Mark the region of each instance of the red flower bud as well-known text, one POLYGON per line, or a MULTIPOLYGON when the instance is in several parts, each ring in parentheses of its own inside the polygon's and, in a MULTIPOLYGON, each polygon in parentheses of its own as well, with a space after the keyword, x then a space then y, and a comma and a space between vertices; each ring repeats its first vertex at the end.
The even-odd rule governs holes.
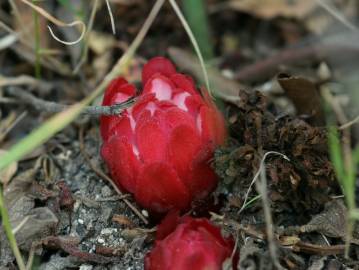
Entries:
MULTIPOLYGON (((109 168, 115 182, 125 190, 134 194, 136 200, 144 207, 155 212, 162 213, 172 209, 182 210, 188 208, 192 200, 203 198, 216 187, 217 178, 210 166, 209 161, 213 155, 214 148, 224 142, 226 132, 223 118, 209 98, 203 98, 197 91, 193 81, 190 77, 176 72, 175 68, 170 61, 162 57, 155 57, 143 67, 142 78, 144 89, 137 99, 133 106, 127 109, 119 116, 101 116, 101 133, 103 140, 101 153, 109 168)), ((111 105, 125 101, 136 94, 136 88, 121 77, 112 81, 104 94, 103 105, 111 105)))
MULTIPOLYGON (((154 248, 145 256, 145 270, 186 270, 190 269, 195 270, 218 270, 222 269, 222 264, 227 258, 231 257, 234 246, 234 242, 232 238, 223 238, 219 228, 214 226, 206 218, 198 218, 184 217, 180 219, 173 215, 169 215, 164 220, 158 229, 156 242, 154 248), (180 222, 173 232, 169 232, 173 226, 175 221, 180 222)), ((236 254, 232 263, 233 269, 237 269, 236 264, 238 261, 238 255, 236 254)))

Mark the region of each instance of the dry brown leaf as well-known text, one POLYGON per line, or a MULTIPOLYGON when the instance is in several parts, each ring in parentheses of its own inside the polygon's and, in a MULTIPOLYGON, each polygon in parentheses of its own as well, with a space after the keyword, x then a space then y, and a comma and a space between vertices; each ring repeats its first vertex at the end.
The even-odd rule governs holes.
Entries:
MULTIPOLYGON (((6 168, 4 170, 0 171, 0 181, 3 185, 7 185, 12 178, 16 172, 18 167, 18 163, 16 162, 14 162, 6 168)), ((0 149, 0 158, 8 152, 4 150, 3 150, 0 149)))
POLYGON ((309 117, 308 122, 316 126, 320 126, 325 124, 324 114, 323 113, 321 103, 321 99, 315 83, 305 78, 301 77, 297 77, 288 75, 289 74, 280 73, 277 77, 278 82, 294 105, 297 111, 297 115, 305 115, 309 117))
POLYGON ((313 10, 316 6, 316 2, 312 0, 233 0, 228 3, 234 9, 242 11, 247 12, 256 16, 268 19, 279 16, 299 18, 303 18, 313 10))
POLYGON ((334 238, 345 238, 346 232, 345 230, 346 226, 346 217, 347 209, 345 205, 342 200, 334 200, 327 203, 325 207, 324 211, 314 216, 308 224, 301 226, 300 231, 304 233, 313 232, 318 232, 326 236, 334 238))

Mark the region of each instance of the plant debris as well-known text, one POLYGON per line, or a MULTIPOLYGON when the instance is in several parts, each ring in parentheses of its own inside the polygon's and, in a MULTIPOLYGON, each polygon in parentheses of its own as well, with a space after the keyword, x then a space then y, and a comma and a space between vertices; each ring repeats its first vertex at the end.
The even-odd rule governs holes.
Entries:
POLYGON ((242 91, 240 95, 241 101, 238 109, 231 107, 229 118, 231 120, 230 129, 233 135, 238 140, 233 140, 231 145, 217 150, 215 161, 215 167, 218 174, 225 179, 220 190, 229 190, 239 198, 245 198, 245 194, 251 182, 258 165, 258 161, 262 154, 268 151, 275 151, 288 157, 289 161, 279 157, 270 157, 266 164, 266 172, 268 179, 268 192, 272 208, 280 221, 284 222, 280 217, 283 213, 290 214, 294 220, 286 219, 287 225, 293 222, 302 224, 307 221, 311 214, 317 213, 323 209, 325 203, 330 200, 330 196, 340 194, 332 166, 327 152, 326 129, 311 126, 303 120, 287 116, 277 117, 267 109, 268 103, 267 99, 258 92, 249 93, 242 91))

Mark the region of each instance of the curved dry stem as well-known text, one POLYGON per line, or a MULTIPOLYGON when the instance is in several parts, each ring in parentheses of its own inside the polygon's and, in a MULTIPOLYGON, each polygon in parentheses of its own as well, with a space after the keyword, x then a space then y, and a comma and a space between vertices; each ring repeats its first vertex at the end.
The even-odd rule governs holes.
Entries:
POLYGON ((68 45, 72 45, 76 44, 82 40, 86 32, 86 26, 82 21, 78 20, 74 21, 70 23, 66 23, 56 18, 50 14, 42 8, 36 5, 35 5, 27 0, 20 0, 24 3, 29 6, 35 11, 50 21, 54 24, 60 27, 74 27, 72 26, 80 25, 82 29, 81 32, 80 36, 77 40, 73 41, 66 41, 62 40, 55 35, 49 25, 47 26, 50 32, 50 33, 55 40, 63 44, 68 45))
POLYGON ((115 36, 116 32, 116 31, 114 19, 113 15, 109 1, 109 0, 104 1, 106 2, 106 4, 110 18, 112 31, 115 36))
POLYGON ((83 30, 82 31, 80 36, 77 40, 73 41, 66 41, 62 40, 55 35, 52 30, 50 26, 49 25, 47 26, 52 37, 57 41, 63 44, 68 45, 74 45, 80 42, 83 38, 85 34, 86 30, 86 25, 81 21, 75 21, 71 23, 66 25, 67 27, 71 27, 77 25, 81 25, 83 30))

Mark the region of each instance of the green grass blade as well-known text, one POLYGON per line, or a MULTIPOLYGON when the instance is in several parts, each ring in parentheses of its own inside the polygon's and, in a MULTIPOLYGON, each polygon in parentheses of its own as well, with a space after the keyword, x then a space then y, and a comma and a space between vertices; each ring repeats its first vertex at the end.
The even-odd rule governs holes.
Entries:
POLYGON ((20 270, 24 270, 26 269, 25 264, 22 257, 19 249, 17 245, 15 237, 12 231, 12 230, 8 213, 4 204, 2 186, 0 183, 0 212, 2 219, 2 225, 9 242, 11 248, 16 259, 16 261, 20 270))
POLYGON ((183 9, 189 25, 193 32, 193 33, 197 40, 202 53, 205 60, 209 60, 214 58, 212 42, 211 37, 210 39, 209 22, 207 17, 206 8, 203 0, 183 0, 183 9))
POLYGON ((343 179, 345 178, 344 167, 343 159, 342 154, 342 150, 340 142, 338 133, 337 128, 333 126, 329 126, 328 129, 328 137, 329 151, 330 157, 332 162, 339 181, 343 184, 343 179))
POLYGON ((207 89, 211 95, 213 94, 210 88, 210 86, 208 76, 206 69, 204 60, 201 51, 194 35, 183 14, 176 2, 175 0, 169 0, 170 3, 175 12, 182 24, 187 34, 188 35, 198 57, 202 68, 204 79, 206 86, 207 89))

